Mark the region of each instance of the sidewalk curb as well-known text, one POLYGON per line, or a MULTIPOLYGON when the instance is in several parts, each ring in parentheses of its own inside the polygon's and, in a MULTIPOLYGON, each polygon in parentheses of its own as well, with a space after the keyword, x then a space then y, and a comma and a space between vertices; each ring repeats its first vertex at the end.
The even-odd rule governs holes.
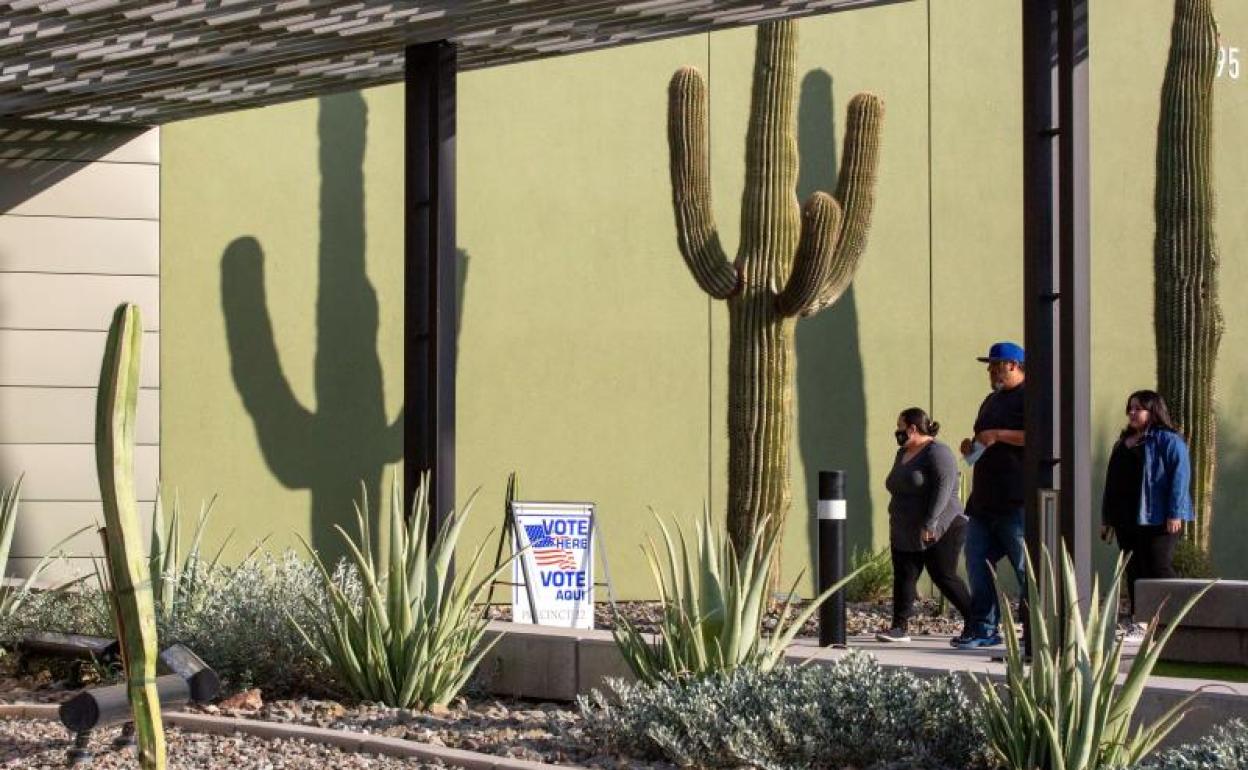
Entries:
MULTIPOLYGON (((372 734, 242 718, 174 712, 163 714, 164 722, 193 732, 223 735, 239 733, 262 739, 303 740, 332 746, 348 752, 374 754, 402 758, 414 758, 428 761, 439 760, 449 766, 468 770, 575 770, 575 766, 551 764, 503 757, 372 734)), ((58 720, 58 704, 17 704, 0 704, 0 717, 49 720, 58 720)))

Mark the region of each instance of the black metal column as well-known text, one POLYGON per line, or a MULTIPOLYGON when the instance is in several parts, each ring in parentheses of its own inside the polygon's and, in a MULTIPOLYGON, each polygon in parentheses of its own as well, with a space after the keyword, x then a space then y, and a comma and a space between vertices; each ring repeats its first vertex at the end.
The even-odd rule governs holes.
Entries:
POLYGON ((1059 7, 1059 80, 1061 88, 1059 121, 1062 128, 1059 162, 1061 180, 1060 195, 1060 364, 1060 399, 1061 415, 1059 532, 1069 548, 1075 570, 1081 604, 1086 606, 1090 598, 1092 525, 1090 404, 1091 400, 1090 233, 1089 72, 1088 20, 1089 0, 1064 0, 1059 7))
POLYGON ((1036 561, 1042 541, 1053 550, 1059 537, 1066 542, 1076 567, 1080 596, 1086 600, 1090 584, 1090 352, 1087 31, 1087 0, 1023 0, 1025 343, 1027 351, 1026 459, 1026 520, 1029 553, 1036 561), (1055 490, 1056 495, 1044 495, 1043 490, 1055 490), (1056 504, 1042 505, 1043 498, 1056 504))
POLYGON ((435 527, 454 507, 455 419, 456 267, 455 206, 456 46, 442 41, 411 46, 406 49, 405 96, 405 138, 404 459, 405 503, 409 512, 421 472, 431 473, 430 504, 432 512, 430 527, 435 527))

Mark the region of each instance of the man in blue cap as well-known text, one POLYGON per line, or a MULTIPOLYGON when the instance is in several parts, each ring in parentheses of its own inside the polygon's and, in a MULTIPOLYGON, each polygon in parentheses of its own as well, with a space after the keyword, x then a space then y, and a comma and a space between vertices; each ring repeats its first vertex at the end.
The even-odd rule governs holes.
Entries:
POLYGON ((967 463, 973 465, 972 490, 965 509, 969 519, 965 552, 971 595, 971 614, 961 635, 951 643, 958 648, 967 649, 1002 644, 999 628, 1000 612, 991 569, 1003 558, 1007 559, 1017 575, 1020 587, 1025 585, 1024 498, 1024 408, 1025 352, 1020 345, 1007 341, 992 344, 987 355, 977 359, 986 363, 992 392, 982 402, 974 426, 974 437, 961 441, 961 451, 967 463))

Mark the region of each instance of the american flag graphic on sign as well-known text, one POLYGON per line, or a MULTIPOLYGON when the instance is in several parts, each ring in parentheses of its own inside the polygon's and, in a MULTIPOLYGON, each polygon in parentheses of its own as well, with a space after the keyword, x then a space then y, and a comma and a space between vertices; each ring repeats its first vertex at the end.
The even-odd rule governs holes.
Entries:
POLYGON ((551 567, 564 570, 573 570, 577 569, 574 553, 571 549, 560 547, 541 524, 526 524, 524 527, 531 546, 535 564, 540 567, 551 567))

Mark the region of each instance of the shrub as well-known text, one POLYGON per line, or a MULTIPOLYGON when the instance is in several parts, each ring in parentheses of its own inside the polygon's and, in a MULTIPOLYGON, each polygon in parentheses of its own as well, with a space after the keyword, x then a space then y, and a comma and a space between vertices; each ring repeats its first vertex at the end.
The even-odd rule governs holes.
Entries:
MULTIPOLYGON (((193 601, 183 603, 175 614, 159 624, 162 645, 181 641, 197 653, 222 676, 232 690, 259 686, 268 697, 290 694, 332 695, 343 689, 291 621, 311 624, 320 612, 328 611, 329 601, 322 588, 321 570, 289 551, 279 558, 263 552, 236 566, 210 570, 190 568, 179 573, 179 581, 196 581, 193 601)), ((362 594, 354 571, 342 563, 330 578, 344 598, 358 606, 362 594)))
POLYGON ((1248 770, 1248 726, 1242 720, 1234 720, 1218 727, 1201 741, 1174 748, 1160 753, 1139 766, 1139 770, 1248 770))
POLYGON ((666 679, 653 685, 608 680, 609 694, 596 691, 577 700, 585 725, 585 736, 604 750, 643 759, 666 759, 681 766, 715 768, 751 766, 772 770, 819 768, 920 768, 930 770, 971 767, 984 746, 963 687, 953 676, 922 680, 903 668, 884 668, 867 654, 853 653, 830 665, 780 666, 769 671, 740 668, 695 679, 666 679))
POLYGON ((38 631, 51 631, 98 636, 113 636, 111 615, 102 593, 95 587, 81 585, 78 590, 69 590, 62 592, 35 591, 8 617, 0 618, 0 638, 7 646, 18 642, 27 634, 38 631))
MULTIPOLYGON (((178 612, 170 614, 158 611, 158 629, 162 646, 176 642, 185 643, 219 673, 228 689, 260 687, 268 697, 286 694, 330 695, 341 688, 287 618, 308 622, 314 617, 314 605, 325 602, 319 570, 290 551, 278 558, 265 551, 239 565, 208 570, 190 565, 179 573, 178 581, 195 581, 194 600, 182 602, 178 612)), ((0 637, 11 643, 34 631, 55 631, 111 637, 112 621, 105 597, 98 587, 83 585, 80 590, 59 593, 43 592, 33 594, 2 627, 0 637)), ((360 590, 353 572, 342 564, 333 577, 345 595, 359 602, 360 590)), ((177 589, 184 598, 191 593, 185 585, 177 589)))
POLYGON ((866 549, 860 550, 856 545, 851 552, 850 569, 851 573, 856 572, 856 576, 846 585, 845 594, 847 602, 871 602, 880 601, 891 594, 893 578, 893 567, 890 547, 886 546, 874 553, 866 549))
POLYGON ((677 540, 673 540, 667 527, 659 520, 664 543, 665 562, 652 540, 644 552, 649 562, 662 608, 657 641, 652 644, 634 623, 617 610, 612 633, 625 660, 640 680, 654 684, 667 675, 696 676, 743 666, 766 670, 775 666, 799 630, 829 596, 853 577, 853 573, 812 600, 803 610, 787 621, 797 580, 779 611, 777 625, 769 639, 762 635, 767 608, 767 588, 772 565, 779 545, 780 531, 761 522, 743 554, 737 554, 728 535, 718 533, 706 510, 697 527, 694 551, 677 525, 677 540))
POLYGON ((1008 702, 991 681, 977 682, 982 702, 982 721, 995 756, 1010 770, 1033 770, 1038 767, 1077 770, 1126 767, 1141 760, 1177 725, 1194 695, 1184 699, 1153 722, 1131 731, 1131 719, 1161 650, 1185 614, 1209 587, 1195 593, 1178 611, 1165 631, 1158 635, 1158 617, 1152 618, 1121 686, 1116 687, 1124 642, 1115 638, 1119 591, 1124 571, 1124 561, 1120 558, 1104 601, 1100 603, 1098 580, 1094 577, 1086 619, 1081 612, 1074 570, 1068 552, 1062 547, 1059 576, 1045 548, 1038 575, 1028 559, 1027 593, 1032 652, 1030 664, 1025 660, 1008 600, 998 581, 997 590, 1003 621, 1008 702))
POLYGON ((1215 573, 1210 555, 1197 544, 1185 538, 1180 538, 1176 545, 1172 563, 1176 576, 1182 578, 1207 579, 1215 577, 1215 573))

